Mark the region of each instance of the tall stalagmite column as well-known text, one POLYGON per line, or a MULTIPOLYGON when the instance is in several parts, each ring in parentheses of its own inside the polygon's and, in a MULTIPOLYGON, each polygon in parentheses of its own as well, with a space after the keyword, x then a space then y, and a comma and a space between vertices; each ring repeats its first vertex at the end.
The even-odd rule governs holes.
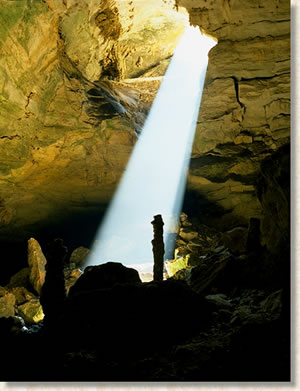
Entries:
POLYGON ((154 262, 153 272, 154 278, 153 276, 154 281, 162 281, 163 279, 164 256, 164 252, 165 252, 164 248, 163 233, 163 227, 164 223, 161 215, 156 215, 151 223, 153 226, 154 234, 154 238, 151 243, 152 243, 153 248, 154 262))

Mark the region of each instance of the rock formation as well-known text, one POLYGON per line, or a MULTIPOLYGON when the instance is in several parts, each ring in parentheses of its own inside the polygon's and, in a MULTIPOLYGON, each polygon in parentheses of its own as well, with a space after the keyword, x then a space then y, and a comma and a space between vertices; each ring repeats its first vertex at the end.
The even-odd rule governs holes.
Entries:
POLYGON ((39 294, 41 293, 41 289, 44 283, 46 271, 45 268, 47 262, 45 257, 38 242, 33 238, 28 239, 28 262, 30 270, 29 279, 31 284, 37 293, 39 294))
MULTIPOLYGON (((239 1, 227 0, 221 4, 215 0, 180 0, 174 1, 154 0, 147 5, 137 0, 73 1, 57 2, 52 0, 28 2, 22 0, 17 3, 6 1, 0 6, 1 28, 0 32, 1 52, 0 70, 2 82, 1 97, 0 147, 1 154, 0 179, 1 196, 0 205, 1 236, 5 238, 30 236, 46 225, 82 213, 88 209, 92 213, 100 210, 110 199, 122 173, 160 82, 146 77, 162 76, 182 31, 187 22, 185 15, 175 9, 187 9, 191 24, 199 26, 202 31, 217 38, 219 43, 210 51, 208 68, 188 179, 188 191, 196 196, 199 210, 210 205, 212 210, 217 210, 218 225, 228 229, 240 224, 247 225, 250 217, 260 217, 262 210, 255 188, 261 161, 289 142, 289 70, 290 64, 289 27, 290 10, 288 1, 265 2, 248 0, 241 6, 239 1)), ((212 224, 216 222, 211 212, 212 224)))
MULTIPOLYGON (((244 1, 242 7, 240 2, 233 0, 226 0, 221 4, 215 0, 176 0, 177 5, 185 7, 189 13, 190 23, 199 26, 202 31, 217 38, 219 43, 210 51, 208 68, 194 145, 188 185, 190 189, 194 190, 204 198, 203 205, 210 202, 217 204, 223 212, 223 223, 229 228, 246 221, 251 217, 260 217, 262 209, 257 199, 255 187, 261 163, 266 157, 270 156, 282 146, 289 143, 290 129, 290 36, 290 5, 288 1, 244 1)), ((220 215, 217 222, 220 224, 220 215)))
POLYGON ((178 13, 160 0, 150 4, 127 0, 41 1, 28 2, 21 0, 17 2, 5 1, 0 4, 0 72, 1 80, 0 151, 1 155, 0 174, 0 234, 8 240, 34 236, 42 227, 77 214, 86 213, 87 207, 93 213, 108 203, 121 176, 136 140, 136 132, 140 130, 151 101, 157 90, 158 80, 142 82, 150 85, 146 92, 136 90, 132 84, 120 81, 137 76, 169 59, 187 22, 186 16, 178 13))
MULTIPOLYGON (((92 381, 290 381, 290 355, 290 3, 285 0, 223 0, 57 0, 13 1, 5 0, 0 3, 0 246, 0 276, 0 336, 8 343, 2 347, 4 381, 92 381), (188 175, 186 192, 177 236, 174 260, 169 262, 170 276, 166 281, 141 282, 137 271, 112 262, 86 269, 84 273, 75 266, 82 266, 102 214, 111 199, 144 123, 180 36, 188 22, 219 41, 211 50, 188 175), (33 278, 30 268, 26 267, 26 243, 32 235, 38 239, 48 261, 46 282, 40 290, 44 277, 33 278), (58 237, 71 241, 69 260, 62 240, 55 240, 51 249, 42 245, 58 237)), ((36 252, 43 268, 44 260, 39 244, 30 239, 30 248, 36 252)))
POLYGON ((163 231, 163 227, 164 223, 161 215, 156 215, 151 223, 153 225, 154 237, 152 241, 151 240, 152 245, 153 257, 154 262, 153 271, 153 277, 154 281, 163 281, 164 257, 165 250, 164 248, 163 231))

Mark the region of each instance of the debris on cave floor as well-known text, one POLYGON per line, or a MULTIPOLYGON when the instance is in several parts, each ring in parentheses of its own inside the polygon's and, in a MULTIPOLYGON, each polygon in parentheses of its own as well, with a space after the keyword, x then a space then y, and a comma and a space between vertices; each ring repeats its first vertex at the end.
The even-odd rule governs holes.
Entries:
MULTIPOLYGON (((0 328, 2 337, 9 343, 3 352, 7 358, 5 365, 8 380, 13 380, 96 381, 289 381, 289 354, 290 350, 289 331, 289 293, 288 288, 268 279, 268 269, 263 265, 267 257, 265 250, 260 246, 257 224, 249 224, 249 228, 237 227, 225 233, 190 221, 186 215, 182 213, 175 252, 178 264, 182 261, 182 267, 177 270, 175 265, 173 275, 164 281, 141 282, 137 271, 114 262, 86 268, 83 272, 78 266, 87 253, 86 249, 78 251, 77 262, 65 262, 65 249, 58 242, 58 249, 64 266, 60 270, 68 293, 60 304, 60 309, 51 308, 52 321, 47 323, 40 317, 40 297, 33 285, 37 279, 32 277, 32 268, 25 268, 11 278, 8 285, 0 288, 0 328), (31 363, 37 355, 40 359, 35 369, 38 379, 34 376, 31 363), (50 361, 52 366, 51 374, 47 369, 50 361)), ((49 285, 47 300, 51 302, 53 289, 49 285)))

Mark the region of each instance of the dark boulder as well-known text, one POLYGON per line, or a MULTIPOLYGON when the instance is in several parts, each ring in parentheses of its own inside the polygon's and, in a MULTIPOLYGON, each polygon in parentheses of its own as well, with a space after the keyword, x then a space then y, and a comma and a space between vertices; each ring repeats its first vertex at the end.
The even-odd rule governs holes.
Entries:
POLYGON ((138 272, 134 269, 125 267, 121 263, 113 262, 107 262, 107 263, 95 266, 90 266, 85 268, 84 272, 78 279, 74 285, 70 288, 69 295, 70 296, 80 292, 94 290, 104 288, 109 288, 118 283, 122 284, 125 283, 134 283, 141 282, 138 272))
POLYGON ((158 282, 127 284, 115 284, 112 288, 84 291, 70 296, 67 300, 63 316, 58 320, 56 337, 62 338, 61 346, 65 346, 66 349, 72 349, 75 340, 77 349, 94 349, 100 352, 102 359, 113 360, 127 360, 131 357, 144 356, 152 353, 171 345, 176 341, 182 340, 208 325, 212 308, 209 303, 190 289, 185 282, 168 280, 166 281, 158 282))
POLYGON ((232 229, 232 230, 224 232, 222 236, 221 243, 227 248, 234 254, 241 254, 246 252, 246 247, 248 234, 248 230, 246 228, 242 227, 236 227, 232 229))
POLYGON ((201 294, 215 294, 220 293, 233 294, 236 289, 257 288, 267 285, 262 268, 262 255, 256 253, 250 254, 235 255, 223 247, 219 247, 211 254, 201 258, 201 263, 198 265, 186 270, 186 273, 181 277, 190 285, 192 289, 201 294))

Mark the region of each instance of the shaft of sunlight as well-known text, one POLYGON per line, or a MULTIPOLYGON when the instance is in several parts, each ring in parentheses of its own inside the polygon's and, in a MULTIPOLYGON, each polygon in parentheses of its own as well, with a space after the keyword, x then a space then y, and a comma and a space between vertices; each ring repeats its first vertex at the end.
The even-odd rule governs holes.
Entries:
POLYGON ((153 259, 151 242, 153 235, 151 222, 154 215, 161 214, 165 223, 164 228, 165 235, 166 259, 172 259, 172 252, 174 248, 174 235, 176 223, 181 210, 184 191, 193 142, 208 60, 208 52, 217 42, 204 35, 196 28, 189 26, 186 30, 175 52, 154 102, 120 183, 96 237, 95 243, 86 264, 91 265, 104 263, 110 260, 133 266, 145 272, 147 263, 152 271, 153 259))

